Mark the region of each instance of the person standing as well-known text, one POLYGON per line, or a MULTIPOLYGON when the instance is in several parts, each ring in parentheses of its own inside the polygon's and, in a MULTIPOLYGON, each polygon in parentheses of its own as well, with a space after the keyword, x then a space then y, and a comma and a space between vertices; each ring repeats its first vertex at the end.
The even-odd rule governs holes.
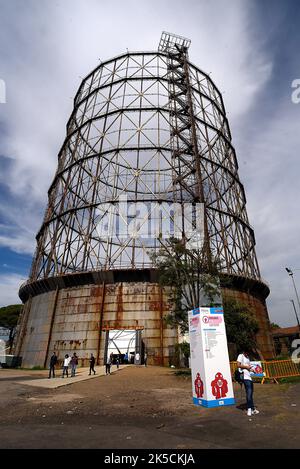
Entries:
POLYGON ((71 359, 68 354, 66 354, 64 360, 63 369, 63 373, 62 378, 64 378, 65 373, 68 378, 68 370, 71 359))
POLYGON ((107 357, 106 364, 106 375, 111 374, 111 368, 112 360, 111 355, 113 354, 111 354, 107 357))
POLYGON ((90 365, 89 374, 90 375, 91 375, 92 370, 95 376, 96 372, 94 368, 95 364, 95 358, 92 353, 89 360, 90 365))
POLYGON ((50 359, 49 370, 49 380, 51 377, 51 373, 53 376, 54 379, 55 377, 55 366, 57 363, 57 357, 55 352, 53 352, 53 354, 50 359))
POLYGON ((135 364, 138 365, 140 364, 140 356, 139 352, 136 352, 135 357, 135 364))
POLYGON ((250 372, 252 369, 250 361, 248 352, 244 351, 237 357, 237 364, 241 373, 243 373, 243 380, 245 388, 247 404, 247 416, 250 416, 254 414, 258 414, 260 412, 254 407, 253 394, 254 391, 252 378, 250 372))
POLYGON ((74 353, 72 357, 70 362, 71 366, 71 377, 75 377, 76 372, 76 368, 78 364, 78 358, 75 352, 74 353))

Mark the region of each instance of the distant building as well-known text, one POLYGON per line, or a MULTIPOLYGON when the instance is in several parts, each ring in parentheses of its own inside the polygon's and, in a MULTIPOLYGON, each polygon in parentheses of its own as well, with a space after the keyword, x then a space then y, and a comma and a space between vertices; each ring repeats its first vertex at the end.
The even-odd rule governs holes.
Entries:
POLYGON ((0 327, 0 340, 2 340, 7 341, 9 338, 9 331, 10 333, 9 329, 2 327, 0 327))
POLYGON ((298 326, 292 326, 294 327, 278 328, 274 329, 272 332, 276 355, 290 355, 292 349, 291 345, 294 339, 300 338, 300 332, 298 326))

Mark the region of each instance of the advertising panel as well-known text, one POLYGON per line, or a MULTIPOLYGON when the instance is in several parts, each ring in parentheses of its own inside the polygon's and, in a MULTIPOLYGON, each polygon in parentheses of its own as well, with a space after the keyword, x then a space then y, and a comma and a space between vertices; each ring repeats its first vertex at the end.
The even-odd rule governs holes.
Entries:
POLYGON ((228 353, 227 342, 223 311, 222 307, 204 307, 195 309, 189 312, 189 330, 191 357, 192 383, 193 389, 193 400, 194 404, 206 407, 216 407, 235 404, 228 353))

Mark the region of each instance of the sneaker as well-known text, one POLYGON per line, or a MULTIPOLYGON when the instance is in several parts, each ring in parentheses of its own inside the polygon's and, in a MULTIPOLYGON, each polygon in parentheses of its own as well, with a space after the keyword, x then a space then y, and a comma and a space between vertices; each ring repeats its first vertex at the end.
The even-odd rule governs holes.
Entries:
POLYGON ((257 409, 253 409, 255 410, 252 410, 252 414, 259 414, 259 411, 257 409))
POLYGON ((247 412, 247 416, 249 416, 249 418, 252 414, 252 409, 248 409, 247 412))

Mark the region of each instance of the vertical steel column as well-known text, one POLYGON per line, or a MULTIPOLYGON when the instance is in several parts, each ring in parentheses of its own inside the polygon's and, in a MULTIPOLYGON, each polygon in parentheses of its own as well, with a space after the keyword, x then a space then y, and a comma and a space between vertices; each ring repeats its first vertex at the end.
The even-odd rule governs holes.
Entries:
POLYGON ((159 287, 159 295, 160 315, 160 351, 161 357, 160 362, 161 366, 164 366, 164 326, 163 307, 163 292, 162 287, 159 287))
POLYGON ((137 360, 135 359, 134 363, 140 365, 141 363, 141 348, 142 343, 141 338, 142 331, 139 329, 137 330, 136 331, 136 339, 135 350, 135 354, 139 353, 139 360, 137 360))
POLYGON ((15 339, 16 341, 16 346, 14 354, 17 356, 19 355, 22 349, 24 338, 26 334, 26 330, 27 322, 30 310, 31 310, 32 299, 31 295, 27 302, 24 306, 22 313, 20 317, 20 321, 19 330, 17 334, 15 339))
POLYGON ((55 317, 56 309, 58 298, 59 290, 57 286, 55 293, 54 301, 52 311, 51 317, 50 328, 48 338, 47 345, 44 362, 44 368, 46 368, 50 345, 51 341, 53 326, 55 317))
POLYGON ((108 354, 109 335, 109 329, 107 329, 106 332, 105 342, 104 357, 104 365, 106 365, 107 358, 108 354))
POLYGON ((100 355, 101 343, 102 331, 103 319, 103 315, 105 296, 105 294, 106 286, 104 281, 102 284, 102 293, 100 311, 99 331, 98 340, 97 351, 97 355, 96 362, 98 366, 100 363, 100 355))

